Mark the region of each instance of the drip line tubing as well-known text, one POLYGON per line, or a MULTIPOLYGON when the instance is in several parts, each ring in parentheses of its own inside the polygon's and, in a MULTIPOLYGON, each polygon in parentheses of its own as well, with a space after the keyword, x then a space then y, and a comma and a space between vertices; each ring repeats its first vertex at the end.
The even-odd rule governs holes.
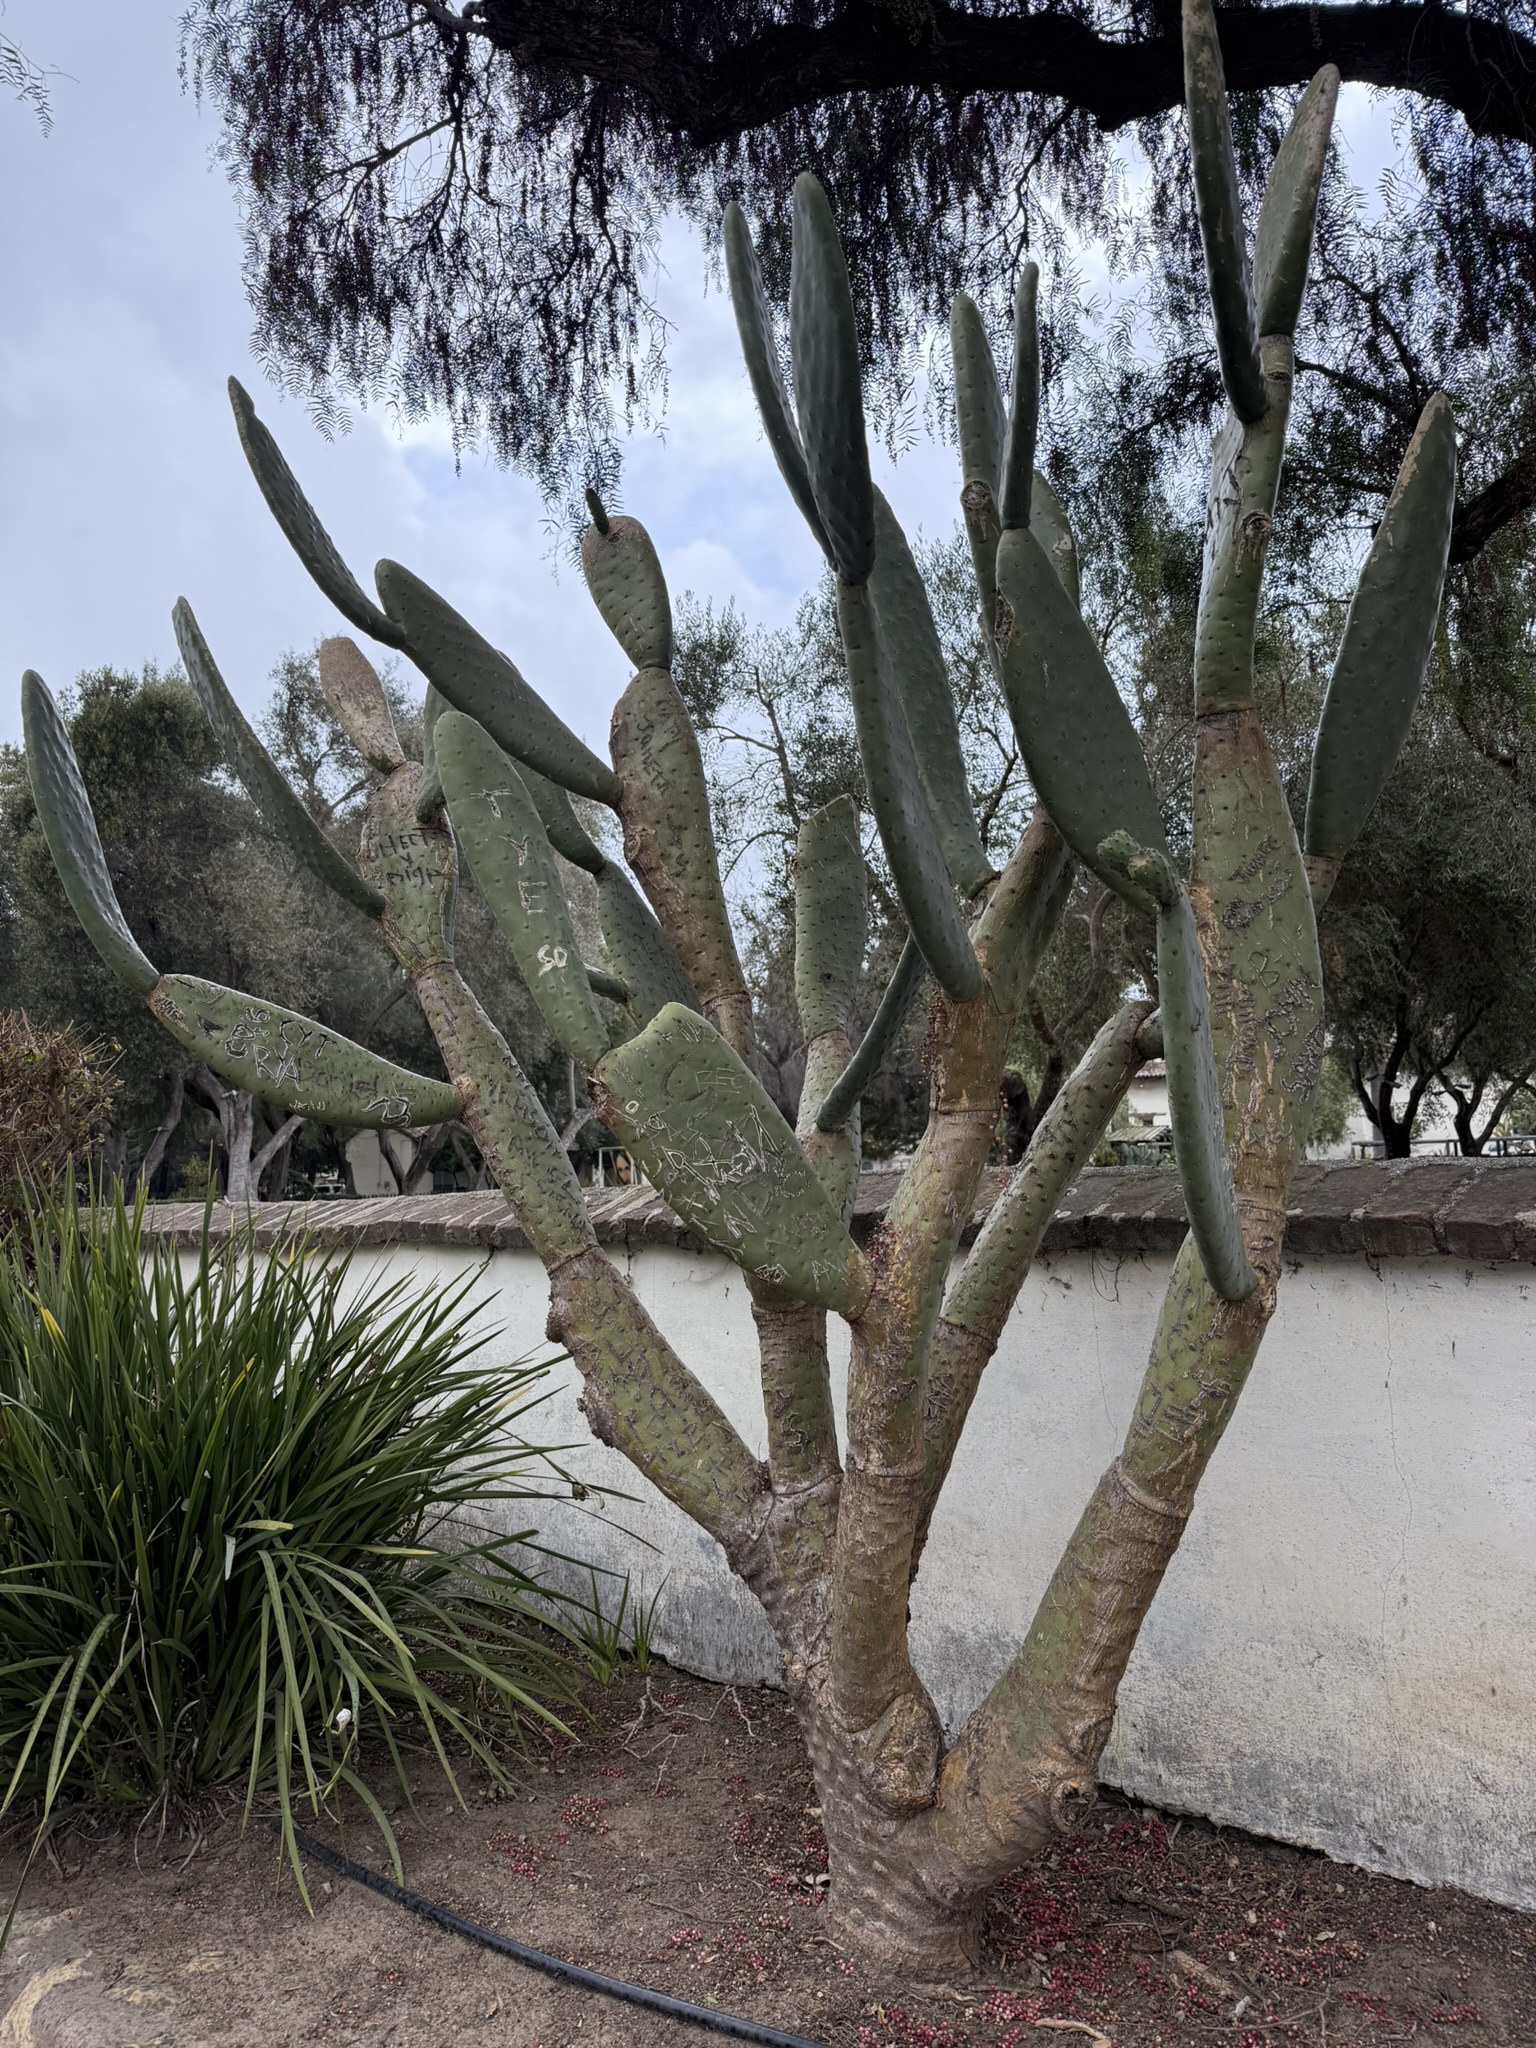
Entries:
POLYGON ((629 1983, 536 1950, 471 1921, 411 1891, 297 1829, 293 1837, 304 1853, 344 1876, 452 1934, 468 1940, 551 1977, 599 1995, 619 2000, 741 2041, 762 2044, 762 2048, 825 2048, 809 2038, 673 1997, 653 1989, 629 1983))

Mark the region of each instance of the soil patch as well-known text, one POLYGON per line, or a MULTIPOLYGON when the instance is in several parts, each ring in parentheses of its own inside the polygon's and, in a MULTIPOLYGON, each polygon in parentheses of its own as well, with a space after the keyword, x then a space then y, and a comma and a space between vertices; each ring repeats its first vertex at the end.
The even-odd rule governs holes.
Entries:
MULTIPOLYGON (((466 1809, 451 1803, 439 1774, 422 1764, 415 1808, 394 1814, 410 1888, 510 1937, 619 1977, 798 2032, 837 2048, 1160 2048, 1165 2042, 1223 2042, 1237 2048, 1416 2041, 1456 2048, 1529 2048, 1536 2039, 1536 1919, 1455 1893, 1377 1877, 1305 1852, 1106 1796, 1047 1862, 1000 1885, 989 1907, 987 1955, 974 1982, 919 1987, 870 1973, 827 1932, 824 1841, 812 1783, 782 1694, 713 1686, 659 1665, 582 1688, 589 1713, 573 1741, 539 1739, 516 1794, 465 1776, 466 1809)), ((530 2048, 698 2048, 719 2036, 553 1983, 447 1934, 315 1865, 309 1918, 266 1830, 207 1814, 200 1837, 175 1840, 79 1826, 58 1838, 57 1861, 33 1873, 0 1978, 0 2048, 443 2048, 445 2043, 530 2048)), ((380 1843, 354 1813, 308 1823, 311 1832, 375 1868, 387 1868, 380 1843)))

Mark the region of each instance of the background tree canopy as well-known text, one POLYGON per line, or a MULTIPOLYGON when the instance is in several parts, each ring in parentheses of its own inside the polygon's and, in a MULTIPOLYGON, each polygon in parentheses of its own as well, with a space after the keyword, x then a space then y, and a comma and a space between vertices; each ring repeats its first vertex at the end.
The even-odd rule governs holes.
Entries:
MULTIPOLYGON (((1041 254, 1056 288, 1046 333, 1048 383, 1072 357, 1068 232, 1102 241, 1123 262, 1153 239, 1187 346, 1171 365, 1154 419, 1172 429, 1215 391, 1202 323, 1190 321, 1194 224, 1182 149, 1179 12, 1165 0, 1053 0, 1035 9, 921 0, 468 0, 194 0, 183 20, 189 69, 224 114, 226 159, 248 212, 248 282, 268 363, 323 411, 349 395, 390 396, 411 412, 440 412, 557 491, 574 480, 608 482, 616 431, 663 400, 665 326, 649 294, 661 223, 670 210, 693 221, 712 248, 725 201, 740 199, 758 236, 771 295, 787 285, 789 190, 800 169, 818 172, 842 224, 870 354, 870 397, 888 423, 903 414, 922 347, 963 284, 999 323, 1020 256, 1041 254), (1115 152, 1118 133, 1134 135, 1155 169, 1145 205, 1131 204, 1115 152)), ((1348 464, 1314 443, 1341 496, 1377 501, 1391 480, 1376 457, 1437 384, 1453 391, 1470 355, 1497 363, 1524 391, 1497 449, 1470 480, 1480 513, 1459 523, 1461 551, 1536 500, 1536 430, 1529 390, 1536 351, 1536 14, 1529 0, 1478 0, 1464 9, 1364 0, 1359 4, 1235 6, 1219 13, 1244 172, 1269 161, 1296 91, 1323 62, 1393 94, 1407 160, 1386 233, 1369 236, 1335 192, 1303 355, 1355 419, 1348 464)))

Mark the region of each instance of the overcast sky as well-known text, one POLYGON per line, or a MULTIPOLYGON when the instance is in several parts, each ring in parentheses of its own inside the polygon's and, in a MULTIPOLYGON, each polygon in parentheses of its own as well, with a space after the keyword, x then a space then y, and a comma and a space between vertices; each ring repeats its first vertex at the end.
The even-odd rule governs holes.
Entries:
MULTIPOLYGON (((586 740, 605 751, 608 712, 628 673, 572 566, 556 558, 533 485, 471 454, 457 473, 445 436, 429 427, 400 434, 386 414, 356 414, 351 434, 326 442, 298 403, 279 397, 251 356, 237 211, 222 172, 209 162, 216 123, 179 85, 176 0, 8 0, 3 27, 34 60, 55 68, 53 133, 43 136, 27 109, 0 101, 0 175, 11 198, 0 221, 5 316, 0 325, 0 408, 5 486, 0 498, 0 739, 19 739, 18 677, 30 665, 58 688, 86 667, 175 661, 169 609, 180 594, 190 599, 230 685, 250 710, 263 703, 273 661, 340 625, 287 547, 246 471, 224 394, 230 372, 245 382, 337 543, 366 587, 376 558, 393 555, 427 578, 507 652, 586 740)), ((650 527, 673 589, 738 601, 751 620, 782 623, 817 575, 818 555, 784 490, 756 425, 726 301, 705 289, 702 257, 687 234, 670 238, 659 300, 675 324, 665 436, 636 438, 626 457, 623 503, 650 527)), ((910 531, 942 532, 955 522, 955 453, 923 439, 883 481, 910 531)), ((1358 178, 1371 176, 1386 144, 1385 115, 1346 93, 1358 178)))

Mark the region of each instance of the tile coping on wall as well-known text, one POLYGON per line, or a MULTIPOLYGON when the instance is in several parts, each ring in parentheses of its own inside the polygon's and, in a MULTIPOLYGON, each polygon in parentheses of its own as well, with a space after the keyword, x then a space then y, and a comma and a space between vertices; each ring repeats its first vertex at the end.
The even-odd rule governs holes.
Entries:
MULTIPOLYGON (((1285 1245, 1287 1256, 1446 1256, 1478 1262, 1536 1262, 1536 1161, 1459 1159, 1312 1163, 1299 1169, 1292 1191, 1285 1245)), ((347 1201, 264 1203, 250 1211, 258 1247, 267 1248, 300 1233, 319 1248, 428 1243, 511 1250, 527 1248, 527 1240, 499 1193, 491 1191, 347 1201)), ((1090 1251, 1121 1257, 1175 1251, 1187 1230, 1182 1192, 1174 1169, 1161 1167, 1087 1168, 1067 1191, 1044 1241, 1044 1254, 1090 1251)), ((627 1248, 656 1245, 702 1248, 654 1188, 596 1190, 588 1201, 600 1242, 627 1248)), ((897 1172, 869 1171, 860 1180, 851 1229, 861 1241, 882 1221, 900 1179, 897 1172)), ((203 1229, 203 1204, 157 1202, 147 1210, 147 1229, 195 1245, 203 1229)), ((987 1174, 965 1236, 973 1236, 1008 1178, 1002 1171, 987 1174)), ((212 1231, 224 1235, 248 1214, 219 1203, 212 1211, 212 1231)))

